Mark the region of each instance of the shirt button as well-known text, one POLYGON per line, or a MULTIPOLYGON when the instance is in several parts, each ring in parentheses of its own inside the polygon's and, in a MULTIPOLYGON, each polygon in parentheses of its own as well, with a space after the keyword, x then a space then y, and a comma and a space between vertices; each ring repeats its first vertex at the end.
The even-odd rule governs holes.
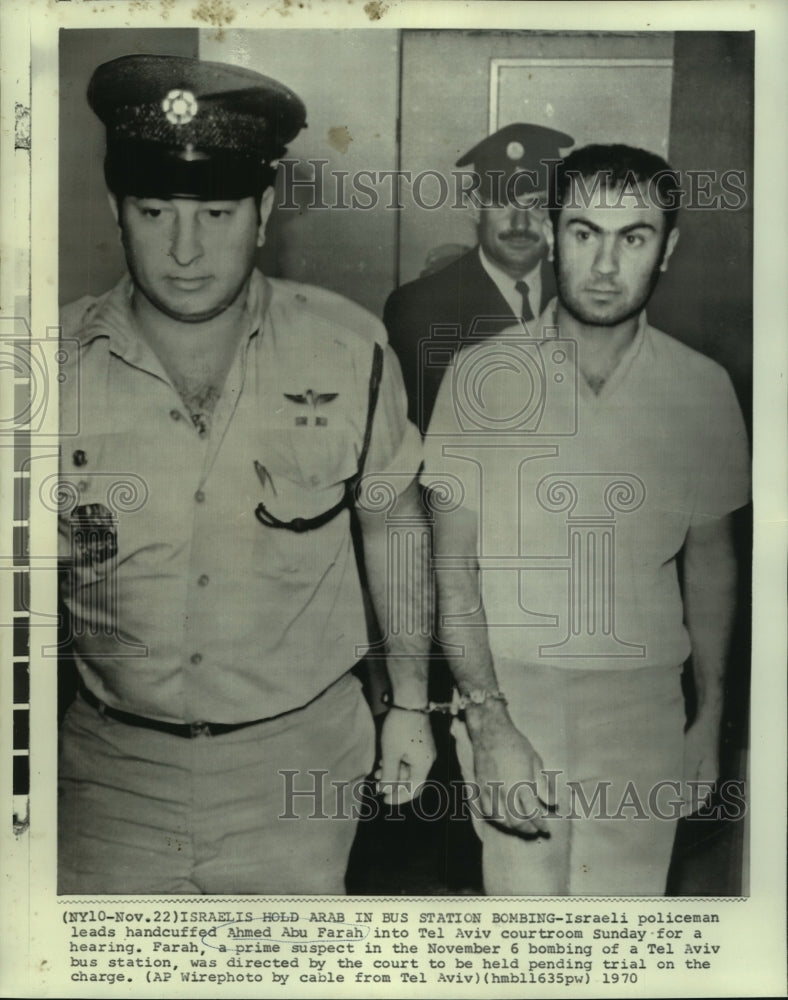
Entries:
POLYGON ((192 664, 197 665, 202 662, 202 655, 199 653, 194 653, 190 659, 192 664))
POLYGON ((172 409, 169 414, 171 418, 175 421, 179 421, 181 418, 181 413, 176 409, 172 409))
POLYGON ((201 490, 199 490, 194 493, 194 498, 196 502, 200 503, 204 502, 205 498, 205 493, 201 490))
POLYGON ((87 465, 87 458, 86 454, 83 450, 79 449, 74 451, 73 456, 72 456, 74 465, 81 467, 87 465))
POLYGON ((209 579, 208 575, 204 574, 198 578, 198 584, 204 587, 209 583, 209 579))

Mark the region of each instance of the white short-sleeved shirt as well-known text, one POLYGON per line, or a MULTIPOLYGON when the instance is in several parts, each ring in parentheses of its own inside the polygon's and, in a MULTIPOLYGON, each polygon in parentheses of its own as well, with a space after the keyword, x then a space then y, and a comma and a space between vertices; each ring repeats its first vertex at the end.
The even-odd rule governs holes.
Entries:
MULTIPOLYGON (((61 442, 61 479, 74 494, 65 497, 60 519, 63 557, 75 564, 63 595, 74 623, 76 662, 86 685, 109 705, 149 717, 177 721, 236 722, 271 716, 304 705, 351 667, 368 638, 347 509, 321 528, 300 534, 263 526, 254 515, 260 499, 282 521, 316 516, 336 504, 358 466, 366 425, 374 345, 386 345, 383 325, 362 308, 326 290, 265 278, 255 271, 248 301, 249 331, 241 342, 207 434, 201 437, 157 359, 135 331, 129 307, 132 287, 128 277, 100 300, 84 300, 64 312, 65 335, 79 339, 79 378, 71 376, 65 384, 79 389, 80 434, 61 442)), ((391 475, 392 486, 400 493, 417 474, 421 456, 420 435, 407 420, 407 400, 396 358, 387 346, 366 471, 391 475)))
POLYGON ((675 560, 691 526, 729 513, 748 502, 749 456, 745 426, 729 377, 718 364, 648 325, 643 313, 635 338, 598 396, 591 391, 577 369, 574 343, 560 338, 553 302, 540 319, 534 338, 516 327, 459 354, 443 381, 425 443, 424 484, 438 487, 478 515, 482 597, 495 661, 606 669, 679 665, 690 653, 675 560))

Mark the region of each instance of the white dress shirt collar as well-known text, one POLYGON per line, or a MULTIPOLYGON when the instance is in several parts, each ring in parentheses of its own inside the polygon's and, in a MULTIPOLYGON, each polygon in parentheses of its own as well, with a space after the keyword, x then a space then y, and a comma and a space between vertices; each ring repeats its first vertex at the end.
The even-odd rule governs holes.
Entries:
POLYGON ((541 311, 542 282, 541 277, 541 259, 533 270, 516 279, 509 275, 489 259, 480 245, 479 247, 479 258, 483 268, 496 285, 516 317, 520 317, 522 313, 522 297, 520 293, 515 287, 516 281, 523 280, 529 285, 529 301, 533 316, 538 317, 541 311))

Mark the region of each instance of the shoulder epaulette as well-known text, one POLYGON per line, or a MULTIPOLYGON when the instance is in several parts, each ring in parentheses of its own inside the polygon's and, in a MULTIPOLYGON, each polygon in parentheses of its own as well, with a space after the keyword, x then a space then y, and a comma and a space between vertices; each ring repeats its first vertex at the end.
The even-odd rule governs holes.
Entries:
POLYGON ((385 347, 387 340, 387 334, 382 322, 367 309, 355 302, 337 293, 318 287, 279 279, 274 283, 280 294, 291 299, 293 304, 318 318, 324 323, 329 323, 344 331, 350 331, 358 335, 369 343, 378 343, 385 347))

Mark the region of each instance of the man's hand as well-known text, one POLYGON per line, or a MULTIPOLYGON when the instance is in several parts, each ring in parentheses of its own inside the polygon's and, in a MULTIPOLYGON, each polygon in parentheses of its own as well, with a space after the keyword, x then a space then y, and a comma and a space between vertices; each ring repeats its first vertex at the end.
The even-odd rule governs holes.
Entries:
MULTIPOLYGON (((399 621, 409 625, 391 631, 387 638, 388 666, 392 700, 395 705, 421 707, 427 703, 428 687, 429 646, 432 624, 429 614, 432 605, 429 592, 424 590, 428 575, 429 548, 424 528, 424 510, 418 485, 415 479, 397 496, 397 516, 404 518, 412 533, 411 561, 407 569, 401 564, 392 562, 387 511, 368 511, 358 507, 370 597, 378 622, 385 623, 393 613, 399 621), (393 572, 394 565, 399 566, 399 572, 393 572)), ((387 804, 409 801, 418 795, 436 756, 428 713, 392 708, 384 721, 381 736, 381 766, 375 773, 387 804)))
POLYGON ((682 797, 684 805, 682 811, 683 815, 688 816, 696 812, 706 804, 719 777, 719 761, 718 746, 719 724, 716 720, 707 724, 702 718, 698 718, 686 732, 684 739, 684 755, 682 797))
POLYGON ((526 737, 516 728, 503 707, 498 703, 488 701, 483 706, 466 709, 466 716, 472 736, 476 782, 480 789, 479 804, 484 814, 507 828, 525 834, 550 834, 546 807, 552 804, 548 784, 542 771, 542 760, 526 737))
POLYGON ((437 755, 428 714, 391 707, 384 721, 381 736, 381 766, 375 773, 385 804, 396 804, 410 801, 418 796, 437 755))

